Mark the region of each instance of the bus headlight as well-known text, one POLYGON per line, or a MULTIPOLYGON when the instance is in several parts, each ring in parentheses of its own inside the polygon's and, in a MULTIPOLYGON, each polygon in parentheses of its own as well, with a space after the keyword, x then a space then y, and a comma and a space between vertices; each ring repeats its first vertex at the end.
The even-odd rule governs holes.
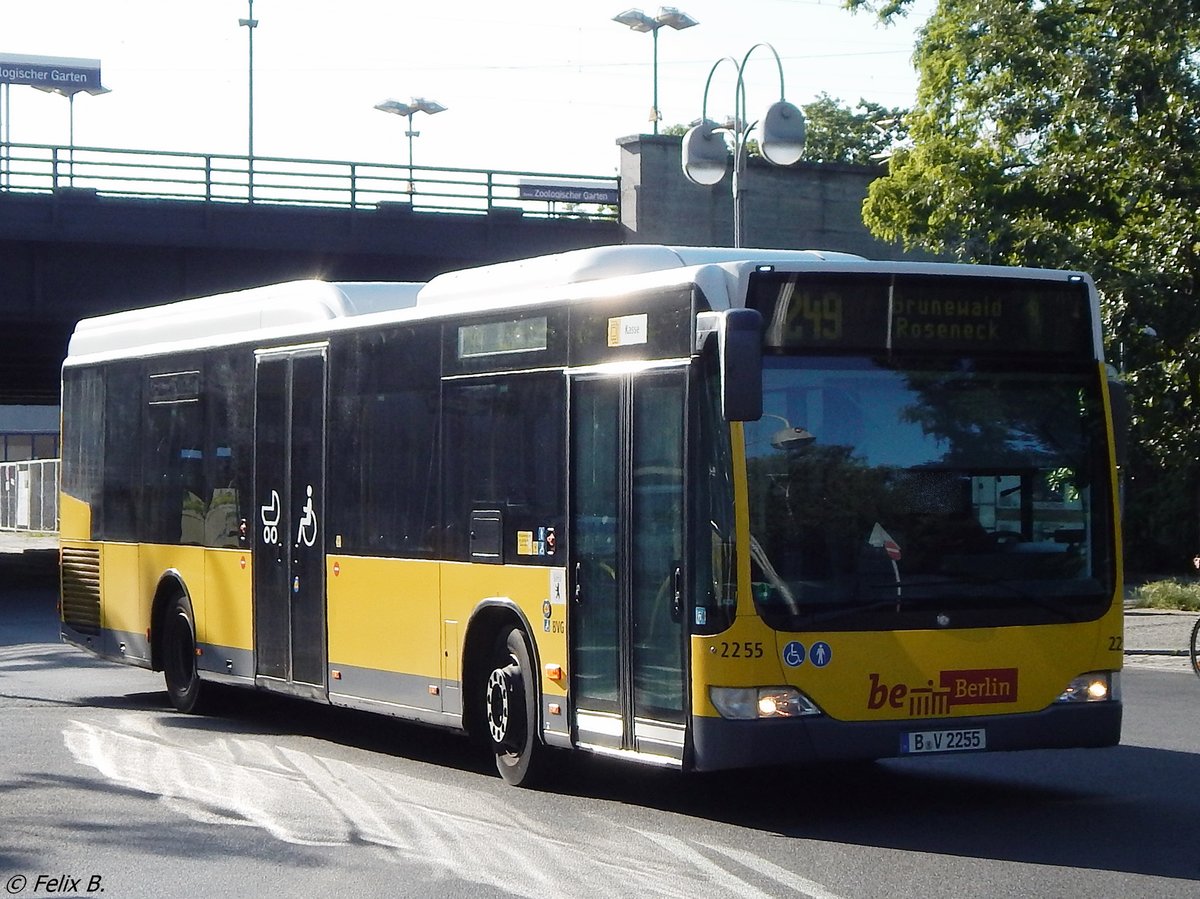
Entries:
POLYGON ((1058 698, 1057 702, 1099 702, 1119 699, 1119 675, 1114 672, 1090 672, 1074 678, 1058 698))
POLYGON ((713 705, 724 718, 739 720, 800 717, 821 714, 819 708, 804 694, 792 687, 784 686, 766 687, 710 687, 710 697, 713 705))

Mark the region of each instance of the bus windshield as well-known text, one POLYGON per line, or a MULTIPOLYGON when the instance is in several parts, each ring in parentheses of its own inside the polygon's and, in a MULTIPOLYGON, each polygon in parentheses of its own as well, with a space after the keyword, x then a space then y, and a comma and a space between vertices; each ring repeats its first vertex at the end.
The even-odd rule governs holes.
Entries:
POLYGON ((1098 617, 1111 602, 1114 559, 1110 538, 1111 493, 1099 377, 1095 364, 1033 370, 967 359, 926 361, 852 357, 777 356, 765 359, 763 417, 745 426, 749 494, 753 591, 758 611, 771 625, 782 630, 984 626, 1086 620, 1098 617))

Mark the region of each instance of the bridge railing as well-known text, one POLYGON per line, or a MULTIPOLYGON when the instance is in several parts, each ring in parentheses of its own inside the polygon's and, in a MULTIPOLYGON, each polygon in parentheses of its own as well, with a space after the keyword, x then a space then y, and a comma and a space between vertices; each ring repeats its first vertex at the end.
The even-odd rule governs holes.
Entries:
POLYGON ((616 177, 381 164, 349 161, 254 157, 252 166, 246 156, 9 143, 0 143, 0 192, 50 192, 70 188, 106 196, 357 208, 406 207, 412 211, 477 214, 509 208, 534 217, 618 220, 616 177), (529 199, 529 183, 571 183, 576 193, 604 197, 605 201, 583 202, 560 198, 571 191, 558 191, 553 199, 529 199))
POLYGON ((58 483, 59 459, 0 463, 0 531, 57 532, 59 528, 58 503, 58 483))

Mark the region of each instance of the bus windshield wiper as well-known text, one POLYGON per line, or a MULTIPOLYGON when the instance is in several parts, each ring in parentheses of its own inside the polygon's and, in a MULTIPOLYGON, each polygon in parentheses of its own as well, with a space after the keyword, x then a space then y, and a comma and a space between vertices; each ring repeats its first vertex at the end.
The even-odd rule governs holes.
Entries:
POLYGON ((1062 605, 1028 590, 1017 587, 1011 581, 994 576, 974 575, 960 571, 956 577, 943 579, 932 583, 939 585, 956 585, 963 584, 998 588, 1017 598, 1037 607, 1055 614, 1064 620, 1072 623, 1082 620, 1077 614, 1062 605))
MULTIPOLYGON (((821 612, 803 613, 811 624, 824 623, 841 619, 864 613, 890 609, 896 612, 910 611, 917 607, 926 605, 932 601, 932 597, 911 597, 907 595, 899 598, 893 596, 886 599, 851 603, 821 612)), ((876 587, 893 589, 897 587, 896 582, 889 582, 876 587)), ((899 585, 902 589, 904 584, 899 585)))
POLYGON ((835 621, 860 614, 890 609, 900 613, 943 604, 949 598, 920 592, 921 588, 936 587, 952 587, 958 585, 985 586, 999 588, 1014 597, 1053 614, 1066 622, 1076 622, 1082 620, 1076 612, 1063 605, 1029 591, 1018 588, 1011 583, 999 578, 960 575, 956 577, 936 580, 904 581, 899 582, 889 581, 868 585, 871 591, 899 589, 901 595, 844 605, 823 611, 799 612, 809 625, 835 621))
MULTIPOLYGON (((936 580, 924 580, 917 582, 888 583, 878 585, 879 589, 895 587, 912 591, 918 590, 922 587, 950 587, 962 585, 992 587, 1009 595, 1056 615, 1069 623, 1081 620, 1076 613, 1062 605, 1028 590, 1016 586, 1009 580, 995 576, 975 575, 959 571, 954 577, 941 577, 936 580)), ((935 603, 944 601, 946 597, 922 596, 914 596, 906 591, 902 601, 903 606, 914 602, 935 603)))

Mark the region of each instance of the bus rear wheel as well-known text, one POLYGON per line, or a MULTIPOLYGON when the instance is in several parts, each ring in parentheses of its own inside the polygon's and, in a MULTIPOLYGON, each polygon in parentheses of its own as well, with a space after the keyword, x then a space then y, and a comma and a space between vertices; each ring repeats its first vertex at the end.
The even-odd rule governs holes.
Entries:
POLYGON ((163 666, 165 683, 171 704, 180 712, 188 713, 199 712, 202 706, 203 686, 197 672, 194 616, 190 602, 185 595, 176 595, 166 606, 163 616, 163 666))
POLYGON ((511 628, 498 636, 489 673, 484 685, 484 711, 489 742, 495 754, 497 769, 507 783, 518 786, 531 784, 540 766, 536 760, 543 754, 538 736, 537 691, 530 651, 521 628, 511 628))

